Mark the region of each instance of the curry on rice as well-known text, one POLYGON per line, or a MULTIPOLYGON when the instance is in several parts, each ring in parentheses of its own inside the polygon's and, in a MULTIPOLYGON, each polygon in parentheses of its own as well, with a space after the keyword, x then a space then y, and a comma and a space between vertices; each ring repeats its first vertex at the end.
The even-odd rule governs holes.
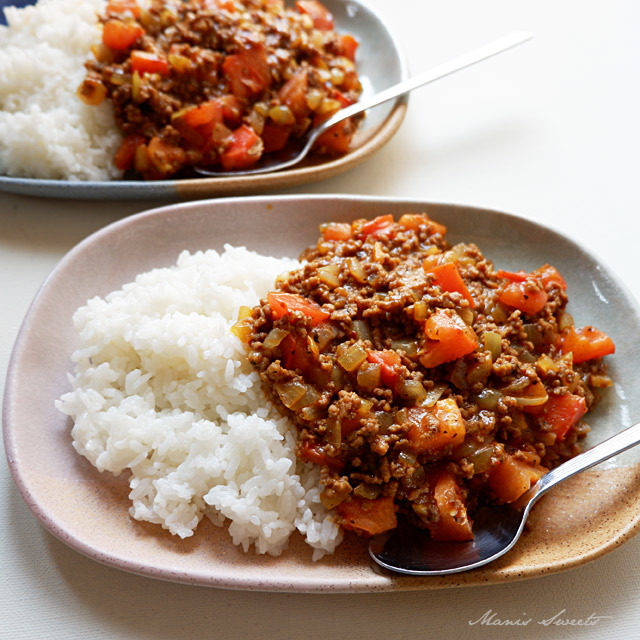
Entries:
MULTIPOLYGON (((125 137, 113 160, 119 170, 136 172, 147 179, 167 178, 188 167, 199 166, 231 171, 254 166, 264 154, 281 152, 340 109, 357 101, 362 90, 354 62, 358 43, 351 35, 335 33, 333 15, 317 0, 297 0, 294 8, 285 8, 283 0, 152 0, 148 8, 132 0, 110 0, 100 20, 103 24, 102 42, 92 48, 95 59, 86 62, 87 74, 77 93, 86 104, 97 105, 108 99, 113 103, 116 122, 125 137)), ((346 153, 358 123, 357 116, 331 128, 318 139, 315 148, 318 153, 337 155, 346 153)))
POLYGON ((530 273, 497 270, 473 243, 450 246, 445 239, 446 228, 423 214, 407 213, 395 222, 392 216, 323 225, 318 243, 303 252, 304 267, 279 278, 276 289, 235 325, 233 331, 250 345, 250 358, 273 402, 294 421, 298 431, 297 456, 321 467, 322 501, 343 528, 369 536, 394 528, 398 511, 429 531, 434 539, 460 541, 472 539, 472 515, 479 503, 513 503, 548 470, 580 452, 579 443, 589 429, 580 419, 597 401, 595 390, 612 385, 601 357, 614 352, 612 339, 593 327, 576 328, 567 309, 566 283, 554 266, 544 265, 530 273))

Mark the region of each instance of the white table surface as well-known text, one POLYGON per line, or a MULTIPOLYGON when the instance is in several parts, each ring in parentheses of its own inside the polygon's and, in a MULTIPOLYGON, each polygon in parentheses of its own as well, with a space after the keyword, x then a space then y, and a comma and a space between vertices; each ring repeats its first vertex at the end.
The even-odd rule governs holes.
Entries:
MULTIPOLYGON (((373 158, 342 176, 288 192, 373 194, 477 205, 521 214, 568 234, 603 258, 640 301, 638 242, 640 238, 638 174, 640 92, 638 83, 640 4, 632 0, 577 0, 524 2, 520 0, 451 0, 447 2, 416 0, 368 0, 401 40, 411 71, 418 72, 509 32, 524 29, 532 32, 535 40, 500 57, 413 93, 405 122, 393 140, 373 158)), ((84 558, 47 533, 30 512, 13 483, 3 456, 0 460, 0 638, 276 638, 452 638, 617 638, 640 638, 640 537, 587 566, 547 577, 499 586, 388 594, 328 595, 251 593, 184 586, 131 575, 84 558), (470 625, 491 610, 494 622, 531 621, 525 626, 470 625), (583 620, 582 625, 562 626, 539 624, 556 616, 556 621, 583 620)), ((0 385, 2 389, 14 338, 36 290, 62 255, 90 233, 122 217, 162 203, 141 201, 120 203, 47 200, 1 194, 0 199, 0 385)))

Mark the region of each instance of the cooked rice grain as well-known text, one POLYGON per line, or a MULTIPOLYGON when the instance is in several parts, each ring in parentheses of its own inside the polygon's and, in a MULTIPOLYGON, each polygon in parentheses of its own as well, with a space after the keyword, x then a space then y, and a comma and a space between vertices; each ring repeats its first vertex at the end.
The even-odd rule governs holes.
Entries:
POLYGON ((40 0, 36 5, 23 8, 7 7, 3 9, 9 26, 0 26, 0 175, 37 178, 99 181, 119 178, 122 174, 113 165, 112 158, 122 138, 116 126, 111 103, 107 101, 97 107, 85 105, 75 94, 85 75, 84 61, 91 57, 90 47, 102 38, 96 14, 104 8, 105 0, 40 0))
POLYGON ((243 343, 229 332, 241 306, 254 306, 272 286, 277 275, 296 266, 295 262, 257 255, 244 249, 227 246, 221 255, 213 251, 181 254, 175 267, 151 270, 104 299, 96 297, 75 312, 74 321, 81 345, 74 353, 75 375, 69 377, 73 389, 55 404, 60 410, 74 418, 73 447, 100 470, 117 474, 130 469, 131 517, 159 524, 180 537, 191 536, 204 514, 217 525, 227 521, 233 542, 246 550, 253 544, 257 553, 281 554, 292 531, 299 530, 314 549, 314 560, 333 550, 341 540, 341 533, 319 501, 318 471, 297 461, 294 453, 295 437, 286 418, 282 418, 264 397, 257 374, 249 365, 243 343))

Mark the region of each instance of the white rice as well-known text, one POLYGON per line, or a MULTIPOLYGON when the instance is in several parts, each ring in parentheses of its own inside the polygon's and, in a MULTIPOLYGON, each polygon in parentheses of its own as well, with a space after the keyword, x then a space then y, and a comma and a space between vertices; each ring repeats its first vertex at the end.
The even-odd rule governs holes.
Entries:
POLYGON ((105 0, 39 0, 38 5, 22 8, 8 7, 4 10, 9 26, 0 26, 0 175, 50 179, 89 180, 106 180, 119 178, 121 174, 113 164, 113 156, 122 138, 116 126, 111 103, 106 101, 98 107, 85 105, 75 94, 85 75, 84 61, 92 57, 90 46, 101 40, 101 30, 96 16, 105 6, 105 0))
POLYGON ((291 426, 264 397, 257 374, 247 360, 244 344, 230 332, 241 306, 252 306, 271 289, 277 275, 298 266, 296 262, 261 256, 241 248, 225 247, 225 252, 181 253, 175 267, 151 270, 104 299, 95 297, 73 315, 81 346, 74 352, 75 375, 69 377, 73 390, 56 402, 57 408, 74 419, 73 447, 99 469, 116 474, 130 470, 131 517, 158 524, 181 537, 190 537, 204 515, 217 525, 226 522, 234 543, 246 550, 253 544, 257 553, 280 554, 296 529, 304 535, 315 560, 334 550, 341 540, 340 531, 319 501, 319 471, 296 460, 294 452, 295 436, 291 426))

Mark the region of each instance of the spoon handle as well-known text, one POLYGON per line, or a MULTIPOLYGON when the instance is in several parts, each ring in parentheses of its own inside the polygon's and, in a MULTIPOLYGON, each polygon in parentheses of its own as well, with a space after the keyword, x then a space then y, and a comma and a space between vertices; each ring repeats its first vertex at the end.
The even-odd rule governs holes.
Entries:
POLYGON ((554 486, 572 476, 606 460, 630 448, 640 444, 640 422, 624 430, 587 451, 571 459, 552 470, 540 479, 532 489, 531 503, 535 501, 554 486))
POLYGON ((339 111, 314 132, 314 139, 329 128, 347 118, 379 105, 385 102, 403 95, 417 88, 470 66, 518 45, 531 39, 532 35, 526 32, 517 32, 501 38, 409 79, 392 86, 368 98, 363 99, 339 111))

